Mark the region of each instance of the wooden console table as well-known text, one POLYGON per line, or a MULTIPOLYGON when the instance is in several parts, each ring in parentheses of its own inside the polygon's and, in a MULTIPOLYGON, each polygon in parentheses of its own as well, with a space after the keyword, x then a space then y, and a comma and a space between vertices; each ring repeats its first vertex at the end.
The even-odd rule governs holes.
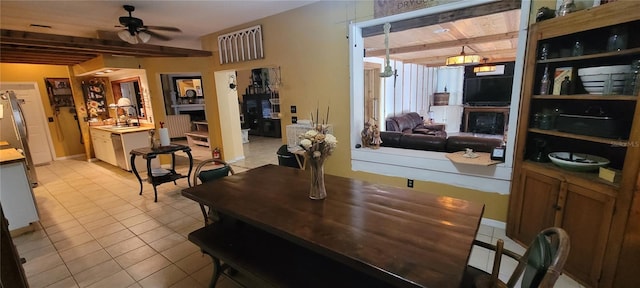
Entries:
POLYGON ((142 195, 143 187, 142 180, 135 166, 135 160, 136 156, 141 156, 147 160, 147 174, 148 176, 147 181, 152 184, 154 191, 154 202, 157 202, 157 191, 156 186, 168 182, 174 182, 178 179, 187 178, 189 187, 191 187, 190 176, 193 164, 193 160, 190 147, 188 146, 176 144, 172 144, 168 146, 161 146, 157 148, 151 148, 147 147, 134 149, 130 152, 131 157, 130 161, 133 173, 137 178, 140 184, 140 190, 139 195, 142 195), (172 158, 172 165, 171 169, 167 169, 167 173, 154 175, 151 165, 151 160, 162 154, 170 154, 172 158), (181 151, 187 154, 189 159, 189 169, 187 175, 180 174, 175 171, 175 153, 181 151))
POLYGON ((482 112, 491 113, 502 113, 504 116, 504 122, 503 131, 506 131, 510 109, 510 106, 464 106, 464 121, 463 132, 469 132, 468 127, 469 129, 469 114, 472 113, 482 112))

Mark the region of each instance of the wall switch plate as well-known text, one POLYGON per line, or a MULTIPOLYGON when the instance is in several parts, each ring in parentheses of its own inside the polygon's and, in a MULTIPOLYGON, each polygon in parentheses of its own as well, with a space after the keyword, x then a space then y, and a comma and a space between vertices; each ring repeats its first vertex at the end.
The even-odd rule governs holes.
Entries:
POLYGON ((296 124, 298 119, 297 120, 297 116, 292 116, 291 118, 291 122, 294 124, 296 124))
POLYGON ((407 187, 412 188, 413 188, 414 184, 414 180, 412 179, 407 179, 407 187))
POLYGON ((290 108, 291 113, 297 113, 297 106, 292 105, 290 108))

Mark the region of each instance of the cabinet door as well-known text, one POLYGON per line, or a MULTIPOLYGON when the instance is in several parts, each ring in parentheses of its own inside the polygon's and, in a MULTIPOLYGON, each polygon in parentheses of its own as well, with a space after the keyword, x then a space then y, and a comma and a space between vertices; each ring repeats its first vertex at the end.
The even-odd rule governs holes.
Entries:
POLYGON ((573 276, 587 282, 587 286, 598 287, 603 260, 614 208, 615 198, 611 195, 569 183, 559 202, 562 212, 559 226, 569 234, 571 243, 571 248, 568 259, 565 265, 565 270, 573 276))
POLYGON ((512 195, 517 198, 519 208, 515 225, 514 238, 527 246, 532 241, 539 232, 546 228, 554 226, 558 196, 561 186, 561 182, 559 179, 543 175, 523 168, 519 181, 519 185, 517 195, 512 195))

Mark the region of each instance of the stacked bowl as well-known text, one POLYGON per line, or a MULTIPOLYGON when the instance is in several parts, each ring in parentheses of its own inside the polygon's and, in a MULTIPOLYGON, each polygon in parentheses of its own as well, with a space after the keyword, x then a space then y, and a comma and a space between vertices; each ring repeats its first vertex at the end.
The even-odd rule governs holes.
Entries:
POLYGON ((614 65, 612 66, 604 66, 584 68, 578 69, 578 74, 583 84, 585 90, 590 94, 621 94, 623 91, 627 75, 630 71, 630 65, 614 65))

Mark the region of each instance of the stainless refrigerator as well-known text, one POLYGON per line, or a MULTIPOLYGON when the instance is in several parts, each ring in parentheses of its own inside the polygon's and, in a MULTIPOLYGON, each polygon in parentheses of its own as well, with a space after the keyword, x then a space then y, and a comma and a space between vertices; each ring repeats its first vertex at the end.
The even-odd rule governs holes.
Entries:
POLYGON ((33 187, 37 186, 37 178, 35 168, 31 156, 28 143, 28 130, 26 124, 24 115, 22 111, 21 105, 25 101, 22 99, 18 99, 13 91, 0 91, 0 103, 2 107, 2 114, 0 117, 0 140, 8 142, 11 147, 15 148, 25 156, 27 169, 27 175, 33 187))

